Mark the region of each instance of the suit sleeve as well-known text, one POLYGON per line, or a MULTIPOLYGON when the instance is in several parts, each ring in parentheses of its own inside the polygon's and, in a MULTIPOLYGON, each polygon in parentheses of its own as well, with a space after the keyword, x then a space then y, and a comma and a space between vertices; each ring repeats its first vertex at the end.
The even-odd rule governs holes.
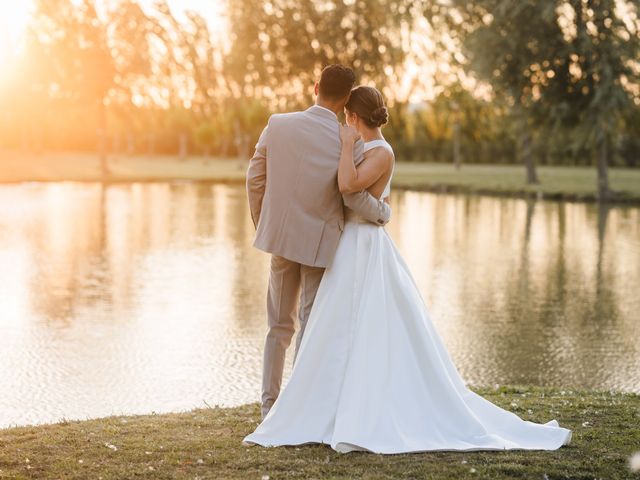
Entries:
MULTIPOLYGON (((345 205, 353 210, 368 221, 376 224, 382 226, 386 225, 390 221, 392 213, 391 207, 385 201, 374 198, 368 191, 364 190, 356 193, 343 194, 343 201, 345 205)), ((354 145, 354 162, 356 166, 362 162, 364 158, 364 143, 359 139, 354 145)))
POLYGON ((268 124, 263 130, 255 147, 254 156, 250 159, 246 177, 246 186, 250 210, 253 223, 256 228, 258 224, 262 207, 266 184, 266 165, 268 128, 268 124))

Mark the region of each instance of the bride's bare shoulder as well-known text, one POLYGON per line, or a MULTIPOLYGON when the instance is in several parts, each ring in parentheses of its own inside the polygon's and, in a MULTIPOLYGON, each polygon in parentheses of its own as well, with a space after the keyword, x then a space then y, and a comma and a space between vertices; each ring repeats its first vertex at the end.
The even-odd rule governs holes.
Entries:
POLYGON ((395 158, 392 148, 388 148, 384 145, 382 145, 371 148, 364 153, 364 160, 372 162, 388 168, 394 164, 395 158))

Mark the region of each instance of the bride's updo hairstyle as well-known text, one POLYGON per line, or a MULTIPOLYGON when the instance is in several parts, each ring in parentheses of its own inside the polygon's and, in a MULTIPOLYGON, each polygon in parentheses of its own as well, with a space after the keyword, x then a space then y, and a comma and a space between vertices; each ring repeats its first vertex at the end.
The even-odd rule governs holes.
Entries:
POLYGON ((358 86, 351 91, 350 97, 345 107, 349 113, 354 113, 363 120, 366 125, 371 128, 379 127, 387 123, 389 117, 387 107, 385 106, 383 96, 376 88, 367 86, 358 86))

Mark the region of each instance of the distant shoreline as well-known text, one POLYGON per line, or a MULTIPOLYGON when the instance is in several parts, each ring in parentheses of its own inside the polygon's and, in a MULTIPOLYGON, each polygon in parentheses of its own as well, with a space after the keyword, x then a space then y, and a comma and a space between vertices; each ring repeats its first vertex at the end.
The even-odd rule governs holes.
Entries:
MULTIPOLYGON (((195 156, 180 160, 174 156, 110 156, 108 160, 109 174, 105 179, 101 178, 98 158, 95 154, 63 153, 32 155, 0 151, 0 185, 33 182, 99 182, 112 183, 181 181, 244 184, 247 162, 235 159, 207 158, 195 156)), ((466 194, 562 201, 597 202, 595 167, 539 166, 538 173, 542 182, 538 185, 525 185, 524 180, 524 169, 521 165, 483 164, 467 164, 457 171, 451 164, 398 162, 392 185, 394 189, 440 193, 466 194)), ((617 194, 608 204, 640 205, 640 169, 611 168, 609 172, 611 187, 617 194)))

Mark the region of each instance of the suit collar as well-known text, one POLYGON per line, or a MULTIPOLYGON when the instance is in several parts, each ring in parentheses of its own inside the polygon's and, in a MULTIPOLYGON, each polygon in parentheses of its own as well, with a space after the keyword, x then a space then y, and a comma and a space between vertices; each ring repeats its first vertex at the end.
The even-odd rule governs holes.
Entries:
POLYGON ((322 116, 337 121, 337 115, 332 111, 326 108, 319 105, 313 105, 307 109, 307 113, 308 112, 322 116))

